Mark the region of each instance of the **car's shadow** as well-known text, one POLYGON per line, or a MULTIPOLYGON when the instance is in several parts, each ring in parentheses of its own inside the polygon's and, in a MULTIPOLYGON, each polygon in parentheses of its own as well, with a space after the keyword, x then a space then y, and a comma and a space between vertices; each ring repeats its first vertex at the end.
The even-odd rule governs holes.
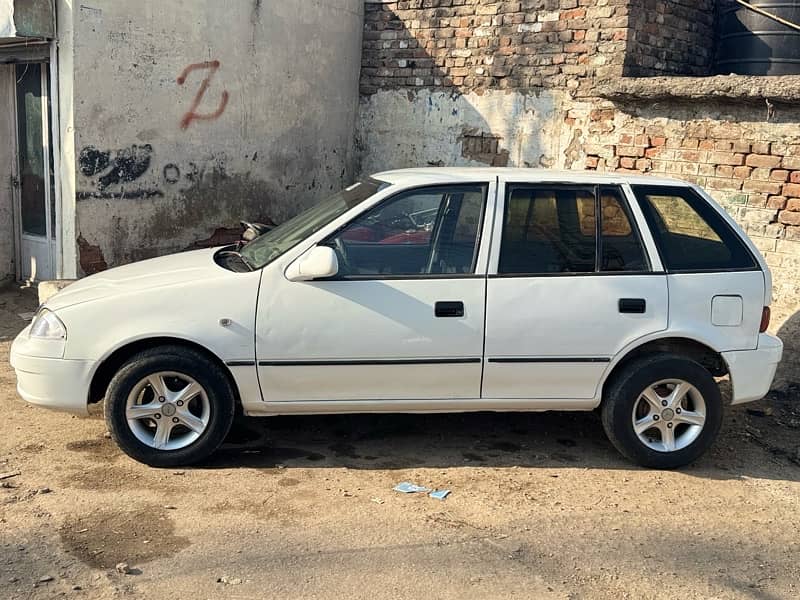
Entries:
MULTIPOLYGON (((584 412, 507 413, 339 415, 282 417, 238 420, 222 448, 199 468, 309 468, 392 469, 469 467, 504 467, 638 470, 639 468, 622 457, 607 440, 597 414, 584 412)), ((800 468, 785 457, 771 452, 751 436, 747 413, 738 407, 728 414, 720 437, 710 451, 693 465, 684 468, 681 472, 698 477, 716 479, 734 479, 745 477, 800 481, 800 468)))

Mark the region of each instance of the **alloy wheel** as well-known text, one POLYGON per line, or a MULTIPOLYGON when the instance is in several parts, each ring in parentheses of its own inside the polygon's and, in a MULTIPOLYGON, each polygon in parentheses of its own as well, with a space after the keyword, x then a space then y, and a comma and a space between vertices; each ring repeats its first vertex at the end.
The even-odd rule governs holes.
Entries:
POLYGON ((138 440, 149 447, 166 451, 177 450, 187 447, 198 439, 207 429, 211 415, 211 407, 205 390, 194 378, 181 373, 166 371, 151 374, 140 380, 132 389, 127 398, 125 415, 128 426, 138 440))
POLYGON ((707 414, 705 401, 698 389, 686 381, 678 379, 670 379, 657 382, 647 387, 640 395, 633 407, 632 418, 633 429, 639 440, 649 448, 659 452, 672 452, 684 449, 695 441, 701 433, 705 424, 707 414))

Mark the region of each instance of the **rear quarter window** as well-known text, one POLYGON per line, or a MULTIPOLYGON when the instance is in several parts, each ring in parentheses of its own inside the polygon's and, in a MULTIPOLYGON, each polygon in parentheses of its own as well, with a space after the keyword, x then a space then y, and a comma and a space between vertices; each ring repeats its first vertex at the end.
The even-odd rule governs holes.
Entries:
POLYGON ((707 201, 690 188, 675 186, 632 186, 643 213, 653 235, 666 268, 672 272, 744 270, 755 270, 759 268, 755 258, 739 235, 707 201))

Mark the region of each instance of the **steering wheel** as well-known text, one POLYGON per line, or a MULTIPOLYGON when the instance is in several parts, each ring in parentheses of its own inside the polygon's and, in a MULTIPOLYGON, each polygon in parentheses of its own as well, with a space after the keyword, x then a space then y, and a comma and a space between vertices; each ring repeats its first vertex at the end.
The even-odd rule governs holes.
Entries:
POLYGON ((390 227, 400 229, 406 231, 416 229, 419 227, 417 225, 411 217, 405 214, 401 214, 391 219, 389 223, 390 227))

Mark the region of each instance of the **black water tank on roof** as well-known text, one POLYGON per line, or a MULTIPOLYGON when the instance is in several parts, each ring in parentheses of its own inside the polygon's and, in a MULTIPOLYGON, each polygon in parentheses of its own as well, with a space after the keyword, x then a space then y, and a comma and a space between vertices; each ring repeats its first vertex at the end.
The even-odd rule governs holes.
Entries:
MULTIPOLYGON (((720 34, 715 69, 718 74, 733 73, 747 75, 781 75, 800 74, 800 32, 771 18, 758 13, 737 3, 726 1, 722 3, 719 18, 720 34)), ((790 22, 800 25, 800 0, 748 0, 751 5, 790 22)))

